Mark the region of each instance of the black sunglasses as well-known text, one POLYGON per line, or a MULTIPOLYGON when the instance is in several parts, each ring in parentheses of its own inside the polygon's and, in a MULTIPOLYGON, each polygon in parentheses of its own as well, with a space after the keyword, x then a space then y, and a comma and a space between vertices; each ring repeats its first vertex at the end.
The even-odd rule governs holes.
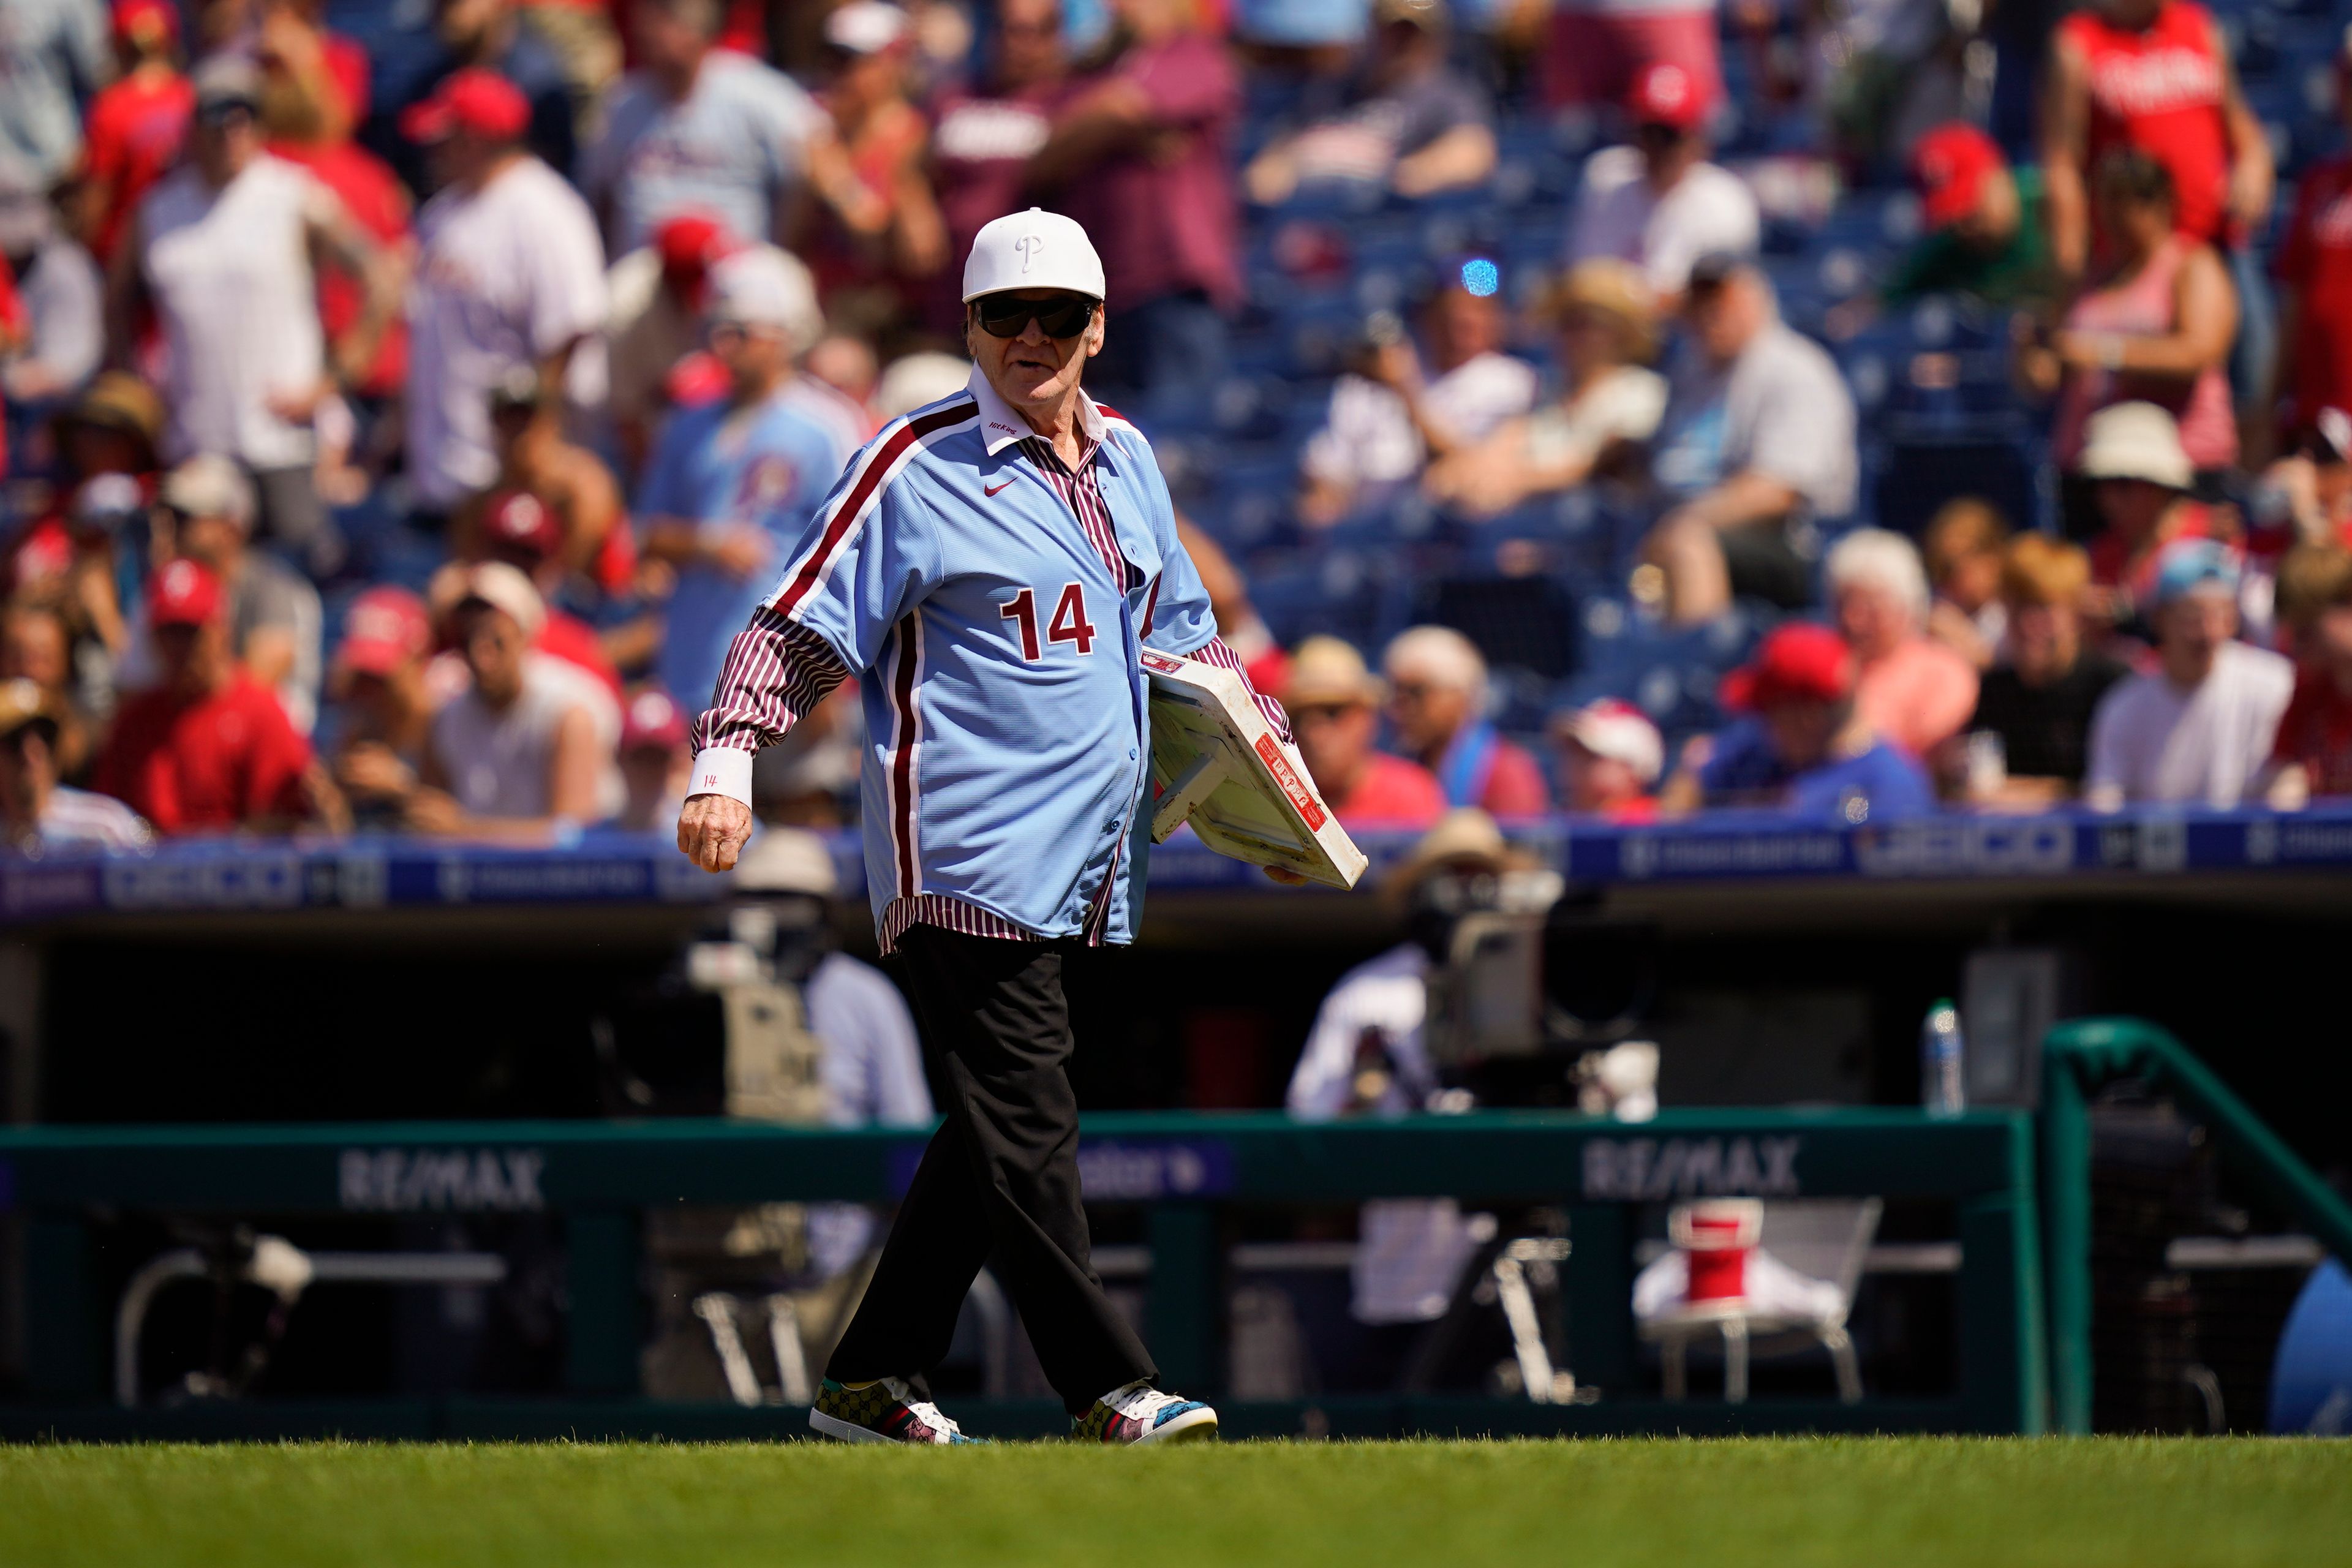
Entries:
POLYGON ((1076 336, 1086 329, 1099 301, 1083 295, 1065 294, 1043 300, 1024 300, 1004 293, 983 296, 972 303, 982 328, 995 337, 1013 338, 1021 335, 1033 319, 1048 338, 1062 339, 1076 336))

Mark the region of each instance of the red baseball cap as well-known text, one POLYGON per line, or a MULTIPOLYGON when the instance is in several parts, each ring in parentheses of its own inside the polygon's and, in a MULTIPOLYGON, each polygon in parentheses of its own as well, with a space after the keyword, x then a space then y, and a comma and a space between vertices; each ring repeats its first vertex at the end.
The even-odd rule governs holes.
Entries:
POLYGON ((157 44, 176 42, 180 34, 180 21, 176 10, 164 0, 116 0, 111 12, 112 33, 117 39, 140 47, 151 47, 157 44))
POLYGON ((2006 161, 1996 143, 1982 131, 1957 121, 1937 127, 1922 136, 1913 151, 1912 171, 1922 197, 1922 217, 1930 228, 1944 228, 1961 220, 1978 206, 1987 178, 2006 169, 2006 161))
POLYGON ((399 118, 399 129, 409 140, 421 142, 439 141, 460 130, 487 140, 508 141, 519 138, 530 121, 530 104, 519 89, 500 75, 482 67, 462 68, 443 80, 432 96, 407 108, 399 118))
POLYGON ((492 498, 485 512, 485 526, 491 546, 538 562, 553 555, 561 546, 562 535, 560 521, 549 508, 527 491, 509 490, 492 498))
POLYGON ((1727 675, 1719 689, 1720 701, 1730 710, 1755 712, 1790 700, 1838 701, 1853 694, 1855 678, 1854 658, 1844 640, 1832 628, 1815 624, 1782 625, 1766 637, 1750 663, 1727 675))
POLYGON ((353 601, 346 616, 343 636, 336 655, 337 664, 348 669, 378 676, 386 675, 430 650, 432 637, 429 616, 424 602, 411 592, 395 586, 380 586, 368 590, 353 601))
POLYGON ((210 571, 193 560, 183 558, 169 563, 152 579, 148 595, 150 624, 156 627, 198 626, 215 619, 222 606, 222 592, 217 577, 210 571))
POLYGON ((701 212, 687 212, 666 220, 654 229, 649 240, 659 258, 665 285, 698 312, 701 307, 701 295, 710 267, 742 249, 741 245, 721 219, 701 212))
POLYGON ((625 709, 620 748, 624 752, 647 747, 671 751, 688 743, 688 725, 686 717, 671 698, 659 688, 647 688, 631 698, 625 709))
POLYGON ((1670 62, 1655 61, 1643 68, 1635 77, 1626 100, 1626 112, 1636 125, 1659 124, 1686 134, 1703 122, 1707 108, 1698 84, 1686 68, 1670 62))

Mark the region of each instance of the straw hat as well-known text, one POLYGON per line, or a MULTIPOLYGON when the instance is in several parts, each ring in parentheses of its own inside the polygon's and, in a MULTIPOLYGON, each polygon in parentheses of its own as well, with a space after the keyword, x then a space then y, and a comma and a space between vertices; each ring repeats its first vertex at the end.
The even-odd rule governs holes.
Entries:
POLYGON ((2116 404, 2098 410, 2087 420, 2084 443, 2076 465, 2078 473, 2094 479, 2138 479, 2184 492, 2194 483, 2194 466, 2182 446, 2174 416, 2153 403, 2135 401, 2116 404))
POLYGON ((1281 699, 1286 708, 1325 705, 1373 705, 1382 700, 1383 684, 1370 673, 1362 656, 1350 644, 1331 636, 1315 636, 1303 640, 1292 653, 1281 699))
POLYGON ((1641 270, 1628 262, 1606 258, 1582 261, 1554 283, 1538 304, 1538 316, 1555 326, 1564 325, 1571 312, 1580 310, 1596 310, 1616 319, 1625 330, 1627 352, 1633 360, 1645 362, 1656 356, 1656 300, 1641 270))

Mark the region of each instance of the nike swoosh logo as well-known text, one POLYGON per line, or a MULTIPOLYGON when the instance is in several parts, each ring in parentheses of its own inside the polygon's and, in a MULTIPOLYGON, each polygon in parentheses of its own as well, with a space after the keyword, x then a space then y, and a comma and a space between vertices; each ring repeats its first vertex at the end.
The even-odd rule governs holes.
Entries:
POLYGON ((992 487, 983 484, 983 495, 992 498, 1004 489, 1009 487, 1014 480, 1009 479, 992 487))

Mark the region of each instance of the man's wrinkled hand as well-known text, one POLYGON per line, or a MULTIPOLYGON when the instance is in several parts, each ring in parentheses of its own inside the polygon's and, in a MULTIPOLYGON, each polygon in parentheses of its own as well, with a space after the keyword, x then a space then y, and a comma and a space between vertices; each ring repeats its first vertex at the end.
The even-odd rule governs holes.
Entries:
POLYGON ((753 823, 750 807, 741 802, 721 795, 699 795, 689 797, 681 810, 677 829, 678 849, 702 869, 714 873, 730 870, 751 834, 753 823))

